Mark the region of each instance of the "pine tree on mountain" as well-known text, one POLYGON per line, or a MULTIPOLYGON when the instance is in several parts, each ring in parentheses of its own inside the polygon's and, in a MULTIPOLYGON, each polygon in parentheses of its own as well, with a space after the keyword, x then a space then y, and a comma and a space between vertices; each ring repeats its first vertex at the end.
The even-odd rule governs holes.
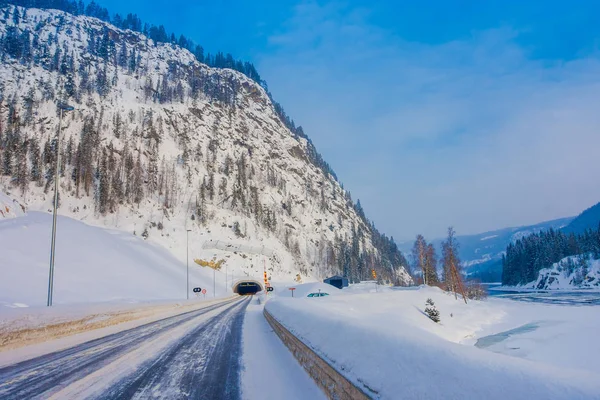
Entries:
POLYGON ((228 177, 230 176, 233 166, 233 161, 229 155, 230 154, 227 154, 224 161, 223 166, 223 173, 228 177))
POLYGON ((199 189, 199 196, 196 201, 196 213, 198 217, 199 224, 205 225, 207 221, 206 213, 207 215, 206 206, 206 180, 204 177, 199 189))
POLYGON ((56 156, 56 140, 55 139, 46 142, 44 148, 43 155, 42 157, 46 166, 45 177, 44 193, 48 193, 52 183, 53 183, 55 174, 56 156))
POLYGON ((163 195, 165 190, 166 170, 166 161, 164 156, 163 156, 158 176, 158 195, 161 196, 163 195))
POLYGON ((11 143, 7 140, 7 142, 4 146, 2 158, 3 163, 2 166, 2 174, 6 176, 11 176, 13 172, 12 162, 13 158, 13 147, 11 143))
POLYGON ((21 142, 17 142, 16 147, 16 158, 15 156, 16 164, 16 172, 13 178, 14 183, 20 190, 23 196, 26 192, 28 187, 29 181, 29 177, 27 161, 28 143, 25 139, 21 142))
POLYGON ((127 49, 126 41, 122 41, 120 47, 117 61, 117 65, 122 68, 127 68, 127 65, 129 57, 127 49))
POLYGON ((76 14, 79 15, 84 15, 85 13, 85 6, 82 0, 78 0, 77 5, 77 9, 76 14))
POLYGON ((227 179, 224 177, 222 177, 219 185, 218 194, 221 199, 226 200, 228 196, 227 185, 227 179))
POLYGON ((13 16, 12 14, 13 24, 15 25, 19 25, 20 21, 20 17, 19 10, 17 7, 14 7, 13 10, 13 16))
POLYGON ((132 191, 133 198, 132 199, 134 203, 139 204, 143 199, 144 194, 143 189, 143 178, 142 174, 143 174, 141 162, 141 154, 138 150, 137 158, 134 167, 132 177, 133 178, 132 191))
POLYGON ((129 150, 128 145, 126 142, 122 157, 124 165, 123 171, 124 181, 124 190, 123 201, 129 201, 132 197, 133 187, 133 169, 135 164, 132 156, 129 150))
POLYGON ((165 189, 163 199, 163 206, 165 209, 170 207, 170 197, 171 193, 170 182, 171 177, 170 177, 168 172, 166 172, 164 180, 165 189))
POLYGON ((69 61, 67 53, 63 48, 63 52, 64 56, 61 58, 59 68, 58 67, 58 71, 61 75, 65 75, 69 72, 69 61))
POLYGON ((102 97, 106 97, 110 90, 110 82, 108 78, 108 67, 106 63, 101 67, 99 66, 97 70, 96 81, 96 89, 98 94, 102 97))
POLYGON ((207 185, 208 198, 213 202, 215 191, 214 173, 211 171, 209 173, 207 185))
POLYGON ((320 201, 320 208, 321 212, 323 212, 327 211, 327 202, 325 196, 324 188, 322 187, 321 186, 320 201))
POLYGON ((29 30, 24 30, 20 37, 21 48, 20 55, 20 61, 22 65, 28 66, 33 61, 32 46, 31 41, 30 34, 29 30))
POLYGON ((116 212, 118 205, 123 204, 124 198, 124 187, 120 165, 114 172, 111 184, 111 190, 112 188, 111 197, 111 212, 116 212))
POLYGON ((355 209, 358 215, 361 219, 366 220, 366 217, 364 211, 360 202, 360 199, 357 199, 357 202, 355 206, 355 209))
POLYGON ((23 98, 24 113, 23 114, 23 123, 28 124, 32 122, 34 111, 34 107, 36 103, 35 98, 35 90, 31 86, 27 93, 23 98))
POLYGON ((109 37, 109 33, 107 28, 104 28, 101 39, 99 45, 97 49, 97 55, 105 61, 105 63, 107 62, 110 56, 111 50, 111 40, 109 37))
POLYGON ((151 149, 148 158, 147 180, 148 192, 152 194, 158 193, 158 163, 157 159, 158 155, 158 150, 155 146, 155 148, 151 149))
POLYGON ((231 210, 235 210, 238 204, 240 193, 239 183, 235 182, 232 189, 231 200, 231 210))
POLYGON ((115 138, 119 139, 121 137, 121 133, 123 128, 123 120, 120 113, 118 111, 115 115, 113 125, 113 133, 115 137, 115 138))
POLYGON ((56 47, 55 51, 50 63, 50 71, 56 71, 59 69, 60 63, 60 48, 58 47, 56 47))
POLYGON ((39 144, 37 138, 33 137, 29 143, 29 154, 31 167, 30 174, 30 180, 38 185, 38 186, 42 184, 42 174, 41 157, 39 144))
POLYGON ((129 73, 131 73, 132 74, 136 72, 137 66, 137 57, 135 48, 136 47, 132 48, 131 53, 129 57, 128 65, 127 65, 129 73))

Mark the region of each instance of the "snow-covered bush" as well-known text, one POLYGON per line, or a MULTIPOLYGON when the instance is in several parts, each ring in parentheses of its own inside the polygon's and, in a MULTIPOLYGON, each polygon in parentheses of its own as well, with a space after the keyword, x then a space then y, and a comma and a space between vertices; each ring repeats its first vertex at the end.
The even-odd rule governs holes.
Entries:
POLYGON ((435 304, 431 298, 426 299, 426 305, 425 312, 431 320, 437 323, 441 322, 440 321, 440 314, 438 310, 436 309, 435 304))

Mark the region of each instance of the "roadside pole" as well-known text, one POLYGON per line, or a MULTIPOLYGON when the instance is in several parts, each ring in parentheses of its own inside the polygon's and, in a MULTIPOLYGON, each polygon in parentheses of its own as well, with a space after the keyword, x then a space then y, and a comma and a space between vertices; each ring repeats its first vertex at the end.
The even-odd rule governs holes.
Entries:
POLYGON ((63 111, 71 111, 75 108, 63 102, 59 102, 57 106, 60 110, 58 130, 56 142, 56 161, 55 170, 54 193, 53 216, 51 244, 50 264, 49 273, 47 305, 48 306, 52 306, 53 298, 53 287, 54 273, 56 241, 57 210, 59 198, 59 188, 60 166, 60 142, 61 136, 63 111))

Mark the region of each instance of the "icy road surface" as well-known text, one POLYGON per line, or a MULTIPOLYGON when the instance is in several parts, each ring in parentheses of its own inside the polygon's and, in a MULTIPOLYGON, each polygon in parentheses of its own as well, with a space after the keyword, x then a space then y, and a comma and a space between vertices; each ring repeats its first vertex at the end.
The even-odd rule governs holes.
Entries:
POLYGON ((99 399, 131 398, 136 399, 164 398, 241 399, 241 386, 240 382, 242 330, 245 311, 250 298, 239 298, 157 321, 81 344, 71 348, 42 356, 0 369, 0 399, 92 398, 99 399))

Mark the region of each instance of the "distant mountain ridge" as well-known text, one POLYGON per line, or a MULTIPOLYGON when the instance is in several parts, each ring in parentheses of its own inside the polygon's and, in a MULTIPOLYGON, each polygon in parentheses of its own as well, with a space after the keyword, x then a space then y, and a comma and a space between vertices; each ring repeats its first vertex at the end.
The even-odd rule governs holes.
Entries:
POLYGON ((562 229, 566 233, 574 233, 579 234, 583 233, 588 229, 598 229, 598 225, 600 224, 600 202, 595 205, 585 210, 570 222, 568 226, 562 229))
MULTIPOLYGON (((479 279, 484 282, 499 282, 501 279, 502 265, 501 264, 502 254, 504 254, 509 243, 513 243, 517 240, 534 233, 549 229, 553 229, 557 230, 567 227, 575 217, 567 217, 524 226, 503 228, 498 230, 484 232, 479 234, 458 236, 457 239, 460 244, 460 250, 459 254, 465 271, 470 278, 479 279)), ((413 242, 402 242, 398 247, 406 254, 410 254, 413 242)), ((439 253, 441 253, 441 244, 444 239, 435 239, 431 241, 434 245, 439 253)))

